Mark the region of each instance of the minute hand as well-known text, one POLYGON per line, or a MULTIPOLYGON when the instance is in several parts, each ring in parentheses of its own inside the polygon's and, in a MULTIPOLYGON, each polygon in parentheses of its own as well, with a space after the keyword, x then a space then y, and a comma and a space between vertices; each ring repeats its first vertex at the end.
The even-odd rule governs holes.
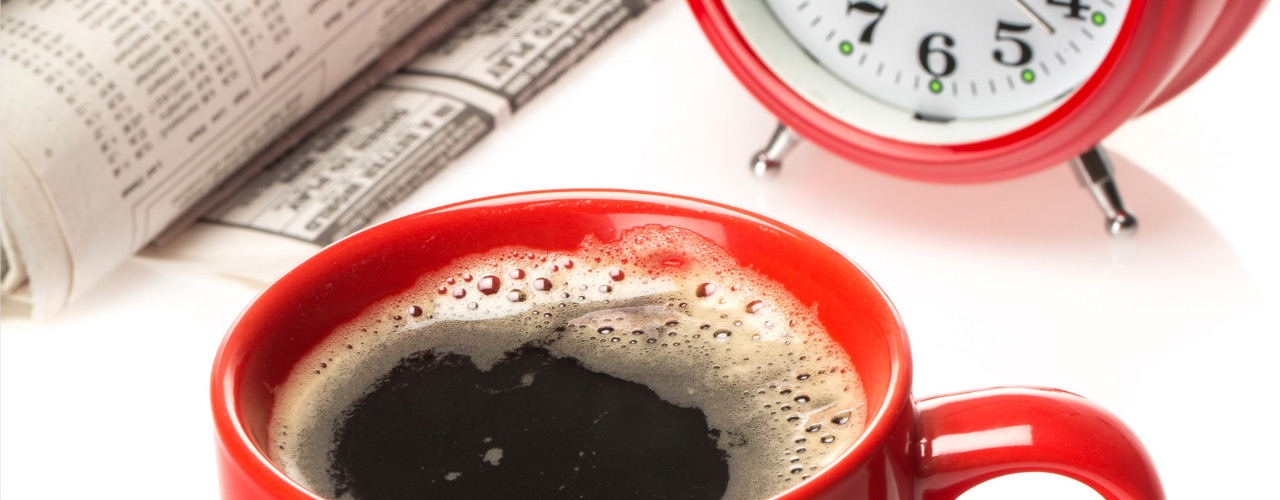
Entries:
POLYGON ((1044 29, 1051 35, 1055 34, 1055 29, 1042 17, 1027 5, 1024 0, 1012 0, 1016 6, 1017 6, 1033 20, 1037 24, 1044 29))

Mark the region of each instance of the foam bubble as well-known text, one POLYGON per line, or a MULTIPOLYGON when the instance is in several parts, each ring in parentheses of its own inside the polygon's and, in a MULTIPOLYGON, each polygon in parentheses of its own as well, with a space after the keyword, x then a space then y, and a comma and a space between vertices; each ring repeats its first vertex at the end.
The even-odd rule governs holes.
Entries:
POLYGON ((601 242, 589 237, 576 252, 548 252, 513 246, 462 258, 438 272, 423 276, 412 291, 379 303, 361 318, 342 326, 298 364, 277 393, 269 430, 269 456, 285 473, 322 496, 334 497, 329 460, 344 413, 404 358, 424 351, 468 356, 481 370, 489 369, 509 352, 527 344, 542 346, 555 356, 576 358, 588 369, 645 385, 670 403, 702 410, 729 459, 730 480, 725 498, 765 498, 775 495, 830 463, 853 443, 865 427, 865 400, 861 383, 846 354, 827 335, 809 310, 778 285, 738 265, 731 255, 708 240, 686 230, 651 226, 625 231, 617 241, 601 242))

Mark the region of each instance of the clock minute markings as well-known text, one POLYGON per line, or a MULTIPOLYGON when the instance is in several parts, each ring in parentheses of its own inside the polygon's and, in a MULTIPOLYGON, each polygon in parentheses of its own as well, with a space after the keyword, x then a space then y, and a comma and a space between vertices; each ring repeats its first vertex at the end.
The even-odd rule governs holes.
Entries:
MULTIPOLYGON (((1109 44, 1125 20, 1128 0, 1104 0, 1121 6, 1112 11, 1100 0, 997 0, 988 16, 965 14, 969 9, 922 11, 897 0, 766 0, 800 44, 830 70, 848 85, 910 114, 923 107, 925 115, 956 115, 956 119, 1004 116, 1030 109, 1096 65, 1099 43, 1109 44), (911 23, 911 17, 939 16, 953 21, 962 19, 967 23, 911 23), (895 16, 883 31, 877 28, 891 4, 906 17, 895 16), (961 97, 963 80, 970 79, 970 98, 961 97), (946 99, 946 87, 950 85, 953 99, 946 99), (980 80, 989 77, 985 86, 980 80)), ((923 116, 924 121, 939 121, 936 116, 923 116)))

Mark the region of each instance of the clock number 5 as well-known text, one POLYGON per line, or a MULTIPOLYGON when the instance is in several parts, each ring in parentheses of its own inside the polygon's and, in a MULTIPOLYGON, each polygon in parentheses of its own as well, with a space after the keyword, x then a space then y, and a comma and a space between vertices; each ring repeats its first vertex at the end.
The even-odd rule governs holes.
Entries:
POLYGON ((859 42, 869 44, 872 42, 873 32, 887 9, 887 5, 883 6, 879 6, 873 3, 865 1, 857 1, 849 0, 847 6, 846 15, 850 15, 855 10, 876 16, 873 20, 863 28, 859 38, 859 42))
POLYGON ((1090 10, 1090 6, 1084 4, 1079 0, 1046 0, 1048 4, 1067 8, 1071 11, 1063 17, 1085 20, 1085 16, 1081 12, 1090 10))
POLYGON ((954 39, 947 34, 934 32, 925 36, 919 45, 918 50, 919 62, 926 71, 936 77, 944 77, 954 72, 956 68, 956 61, 955 56, 943 48, 931 46, 935 40, 940 40, 942 45, 947 48, 954 47, 954 39), (939 70, 935 69, 933 62, 941 60, 943 68, 939 70))
POLYGON ((998 48, 993 50, 993 57, 996 62, 1008 66, 1019 66, 1025 64, 1031 60, 1033 55, 1031 46, 1025 41, 1021 39, 1006 35, 1002 32, 1018 33, 1025 32, 1031 29, 1031 25, 1023 25, 1005 22, 1006 21, 999 21, 994 38, 998 41, 1010 41, 1015 43, 1018 48, 1018 55, 1016 59, 1012 61, 1006 60, 1004 51, 998 48))

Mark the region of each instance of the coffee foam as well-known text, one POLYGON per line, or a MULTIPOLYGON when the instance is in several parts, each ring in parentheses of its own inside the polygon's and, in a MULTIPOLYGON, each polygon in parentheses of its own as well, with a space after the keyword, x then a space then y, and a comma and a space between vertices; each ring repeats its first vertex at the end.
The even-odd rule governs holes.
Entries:
POLYGON ((548 252, 513 246, 459 259, 439 272, 422 277, 411 291, 375 305, 358 319, 342 326, 298 364, 277 391, 270 426, 269 458, 289 476, 322 496, 335 497, 329 462, 345 412, 405 357, 425 351, 468 356, 481 370, 488 370, 508 352, 528 344, 544 347, 554 356, 577 358, 587 369, 646 385, 667 402, 702 410, 729 458, 730 479, 725 498, 767 498, 797 484, 831 462, 853 444, 865 428, 865 399, 860 381, 845 351, 829 338, 812 313, 777 284, 741 266, 722 248, 694 233, 678 228, 651 226, 625 231, 618 241, 601 242, 589 237, 576 252, 548 252))

